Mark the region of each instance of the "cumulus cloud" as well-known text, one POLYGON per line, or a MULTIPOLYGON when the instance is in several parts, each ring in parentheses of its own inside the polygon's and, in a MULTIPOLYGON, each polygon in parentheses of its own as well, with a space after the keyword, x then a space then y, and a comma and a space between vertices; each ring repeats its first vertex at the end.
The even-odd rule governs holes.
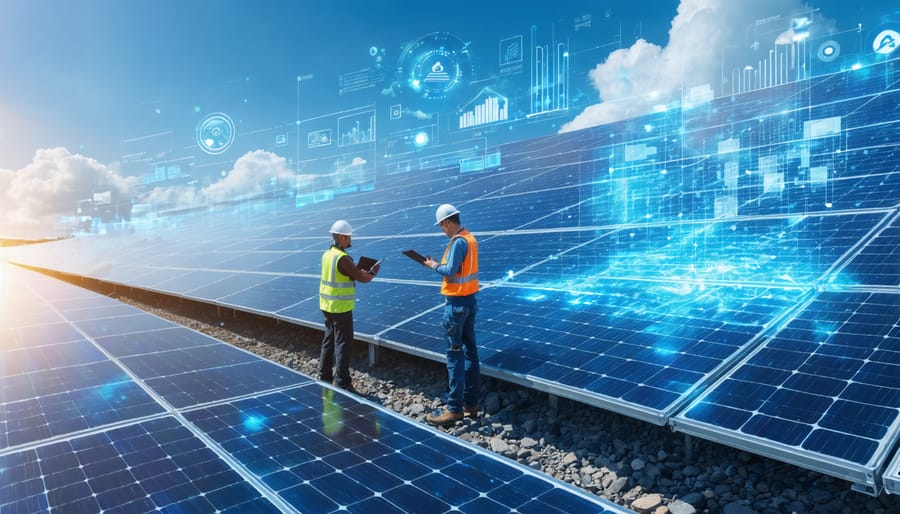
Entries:
MULTIPOLYGON (((72 230, 61 225, 61 219, 75 215, 80 201, 88 199, 110 199, 123 204, 122 212, 129 212, 130 202, 168 209, 173 208, 188 208, 261 196, 270 186, 293 187, 302 179, 287 167, 286 159, 273 153, 261 150, 249 152, 238 159, 232 169, 223 174, 222 179, 203 188, 188 185, 156 188, 139 194, 135 192, 139 178, 122 176, 115 166, 106 165, 88 157, 70 153, 66 148, 38 149, 31 163, 19 170, 0 170, 0 237, 19 237, 23 234, 34 234, 38 237, 61 234, 72 230)), ((357 158, 350 165, 364 165, 365 160, 357 158)))
POLYGON ((255 197, 261 195, 269 184, 289 182, 295 178, 294 174, 287 166, 286 159, 271 152, 259 150, 249 152, 241 157, 236 161, 232 170, 227 173, 223 179, 201 190, 200 194, 211 201, 229 201, 255 197))
POLYGON ((590 106, 560 129, 565 132, 608 123, 650 112, 653 106, 672 102, 691 87, 709 84, 714 92, 721 81, 723 52, 734 45, 736 39, 741 39, 747 28, 755 20, 782 14, 788 24, 792 13, 801 10, 803 6, 799 0, 755 0, 751 2, 739 2, 731 0, 682 0, 670 27, 668 44, 664 47, 639 38, 631 47, 615 51, 588 73, 591 83, 599 94, 599 103, 590 106))
POLYGON ((262 195, 274 186, 281 188, 295 188, 304 183, 311 183, 313 176, 298 175, 288 168, 286 159, 272 152, 258 150, 249 152, 237 159, 232 169, 222 174, 220 180, 200 189, 192 185, 168 186, 156 187, 149 191, 139 195, 137 202, 144 205, 137 214, 143 214, 147 207, 166 210, 200 207, 214 204, 255 198, 262 195))
POLYGON ((75 214, 79 201, 92 198, 97 193, 113 192, 115 198, 128 198, 132 193, 137 181, 135 177, 124 177, 114 168, 87 157, 71 153, 65 148, 38 149, 31 163, 18 171, 0 170, 0 205, 5 206, 0 212, 0 222, 7 224, 25 223, 30 224, 46 222, 54 224, 58 217, 75 214))

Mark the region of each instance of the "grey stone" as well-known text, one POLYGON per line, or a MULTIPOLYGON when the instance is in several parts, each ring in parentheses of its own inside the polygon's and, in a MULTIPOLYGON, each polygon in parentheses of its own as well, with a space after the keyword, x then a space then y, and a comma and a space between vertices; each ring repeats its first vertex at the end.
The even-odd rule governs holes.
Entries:
POLYGON ((498 437, 494 437, 490 439, 490 446, 492 451, 496 453, 504 453, 509 450, 510 447, 508 443, 502 439, 498 437))
POLYGON ((613 480, 611 484, 606 489, 606 493, 612 495, 617 494, 628 485, 629 477, 620 477, 613 480))
POLYGON ((533 448, 539 444, 538 441, 528 437, 524 437, 520 442, 521 447, 529 449, 533 448))
POLYGON ((662 504, 662 497, 657 494, 652 494, 644 496, 635 499, 631 504, 631 509, 642 514, 648 513, 652 511, 657 507, 662 504))
POLYGON ((668 511, 672 514, 696 514, 697 512, 696 508, 690 503, 682 500, 674 500, 667 504, 668 511))

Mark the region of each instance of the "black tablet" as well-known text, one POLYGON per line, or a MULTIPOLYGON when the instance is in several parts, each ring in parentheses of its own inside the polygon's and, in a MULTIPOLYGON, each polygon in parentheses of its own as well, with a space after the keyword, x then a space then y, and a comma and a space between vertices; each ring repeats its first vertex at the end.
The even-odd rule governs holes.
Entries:
POLYGON ((406 250, 402 252, 405 255, 421 264, 428 258, 424 256, 413 250, 406 250))

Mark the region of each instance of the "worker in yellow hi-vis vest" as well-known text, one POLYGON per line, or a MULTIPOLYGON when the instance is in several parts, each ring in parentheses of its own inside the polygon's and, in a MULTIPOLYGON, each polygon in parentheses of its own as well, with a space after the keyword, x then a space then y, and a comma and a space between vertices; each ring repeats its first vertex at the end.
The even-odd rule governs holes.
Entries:
POLYGON ((348 254, 347 249, 351 246, 352 228, 346 220, 338 220, 331 226, 332 245, 321 257, 321 278, 319 291, 320 305, 325 321, 325 331, 321 349, 318 372, 319 380, 326 381, 351 392, 356 393, 351 381, 350 368, 351 345, 354 338, 353 321, 353 311, 355 299, 356 282, 366 283, 371 281, 381 268, 377 264, 368 270, 361 270, 348 254))

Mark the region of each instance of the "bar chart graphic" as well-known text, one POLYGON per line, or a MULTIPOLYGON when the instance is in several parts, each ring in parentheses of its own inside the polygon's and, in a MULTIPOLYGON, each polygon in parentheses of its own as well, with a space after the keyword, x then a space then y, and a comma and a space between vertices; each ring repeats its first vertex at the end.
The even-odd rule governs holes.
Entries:
POLYGON ((351 116, 346 116, 338 118, 338 132, 339 136, 338 143, 339 146, 346 146, 365 143, 370 143, 375 141, 375 110, 367 110, 351 116))
POLYGON ((507 97, 497 93, 489 88, 485 88, 468 104, 463 109, 459 114, 459 128, 462 129, 508 120, 509 114, 509 103, 507 97))

